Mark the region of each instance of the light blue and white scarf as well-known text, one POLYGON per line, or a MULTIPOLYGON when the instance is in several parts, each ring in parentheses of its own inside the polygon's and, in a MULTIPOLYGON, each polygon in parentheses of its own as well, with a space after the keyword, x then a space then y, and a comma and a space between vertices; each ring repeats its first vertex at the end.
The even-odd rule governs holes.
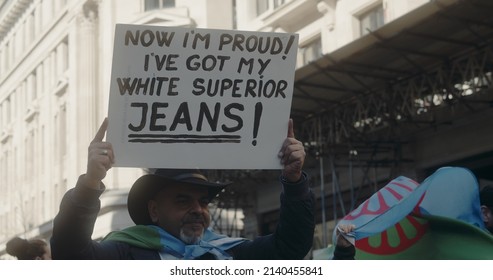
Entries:
POLYGON ((214 255, 216 259, 223 260, 233 259, 226 251, 240 244, 247 240, 242 238, 232 238, 225 235, 221 235, 214 232, 209 228, 204 231, 203 237, 198 244, 187 244, 170 234, 160 227, 152 225, 139 225, 131 227, 119 231, 113 232, 103 239, 103 241, 110 240, 123 242, 140 248, 149 249, 153 249, 158 251, 161 259, 183 259, 187 260, 196 259, 207 253, 214 255))

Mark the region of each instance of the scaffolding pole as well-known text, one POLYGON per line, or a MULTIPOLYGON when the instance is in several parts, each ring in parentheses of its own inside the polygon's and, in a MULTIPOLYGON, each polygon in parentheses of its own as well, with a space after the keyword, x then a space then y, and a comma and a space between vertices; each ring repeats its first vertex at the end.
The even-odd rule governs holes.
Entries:
POLYGON ((325 196, 324 177, 323 158, 320 154, 319 159, 321 184, 320 188, 321 192, 321 197, 322 217, 322 243, 324 249, 328 244, 327 243, 327 228, 326 223, 325 196))

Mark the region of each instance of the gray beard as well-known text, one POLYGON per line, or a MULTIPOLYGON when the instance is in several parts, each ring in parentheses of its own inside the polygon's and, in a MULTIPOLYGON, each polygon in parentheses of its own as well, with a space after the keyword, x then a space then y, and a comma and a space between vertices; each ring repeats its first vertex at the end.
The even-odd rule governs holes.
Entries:
POLYGON ((182 240, 185 244, 192 245, 197 245, 202 239, 204 234, 204 230, 199 236, 186 236, 182 228, 180 231, 180 240, 182 240))

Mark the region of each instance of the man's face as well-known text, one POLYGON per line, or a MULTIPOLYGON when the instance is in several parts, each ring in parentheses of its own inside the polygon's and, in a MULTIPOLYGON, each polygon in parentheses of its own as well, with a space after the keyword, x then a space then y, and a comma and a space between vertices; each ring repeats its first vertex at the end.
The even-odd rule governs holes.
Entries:
POLYGON ((202 238, 204 231, 210 224, 210 216, 208 208, 209 199, 207 188, 193 185, 176 185, 174 186, 166 186, 156 195, 154 199, 149 201, 148 208, 150 216, 153 222, 174 236, 180 239, 185 243, 190 244, 195 244, 202 238))

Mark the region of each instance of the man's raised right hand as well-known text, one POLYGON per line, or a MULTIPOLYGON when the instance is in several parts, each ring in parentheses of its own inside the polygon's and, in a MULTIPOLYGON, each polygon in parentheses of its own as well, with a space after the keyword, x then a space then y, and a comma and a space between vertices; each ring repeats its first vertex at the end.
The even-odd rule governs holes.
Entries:
POLYGON ((103 141, 108 125, 108 120, 106 117, 97 132, 94 138, 91 142, 88 148, 88 156, 87 171, 84 177, 84 185, 91 188, 96 189, 100 189, 101 182, 105 177, 108 171, 112 166, 114 162, 114 154, 113 149, 111 143, 103 141))

